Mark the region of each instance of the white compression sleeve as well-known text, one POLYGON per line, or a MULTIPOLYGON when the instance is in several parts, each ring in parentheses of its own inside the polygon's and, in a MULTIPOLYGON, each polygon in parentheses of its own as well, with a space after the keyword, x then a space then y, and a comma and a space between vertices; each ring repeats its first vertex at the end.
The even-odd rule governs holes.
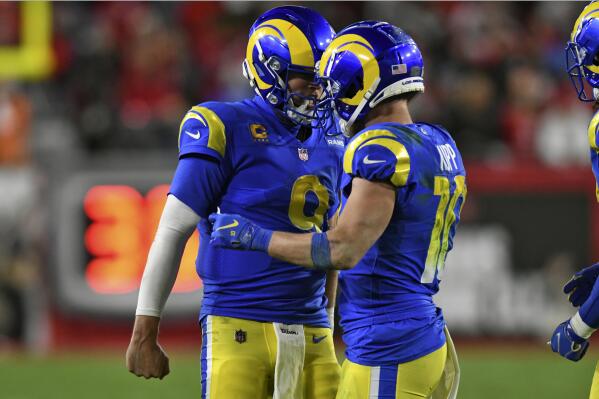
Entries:
POLYGON ((596 329, 589 326, 583 321, 578 311, 570 320, 570 324, 575 333, 579 336, 585 339, 589 339, 596 329))
POLYGON ((191 208, 172 195, 168 195, 166 203, 152 244, 149 252, 141 283, 137 306, 136 315, 143 315, 160 317, 165 304, 175 282, 186 242, 193 232, 200 218, 191 208))

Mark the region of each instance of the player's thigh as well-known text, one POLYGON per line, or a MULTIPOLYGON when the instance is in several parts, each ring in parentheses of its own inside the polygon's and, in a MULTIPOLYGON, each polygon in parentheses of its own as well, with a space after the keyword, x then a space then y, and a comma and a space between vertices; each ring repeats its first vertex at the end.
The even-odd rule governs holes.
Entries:
POLYGON ((599 361, 596 366, 593 378, 590 394, 590 399, 599 399, 599 361))
POLYGON ((305 333, 306 345, 305 352, 304 367, 302 379, 304 399, 334 399, 336 396, 340 375, 340 368, 336 356, 331 329, 325 328, 305 327, 305 333))
POLYGON ((397 373, 396 394, 396 399, 428 398, 440 383, 447 358, 447 346, 445 343, 441 348, 427 355, 409 362, 398 365, 397 373))
POLYGON ((272 385, 273 373, 271 348, 277 344, 266 342, 273 335, 264 333, 266 328, 272 328, 272 324, 218 316, 208 316, 203 324, 203 338, 201 362, 202 366, 202 398, 211 399, 266 399, 272 394, 272 385))
POLYGON ((439 383, 445 366, 446 356, 446 345, 430 354, 410 362, 388 366, 370 366, 360 365, 345 359, 342 369, 341 378, 338 390, 337 399, 401 399, 424 398, 429 397, 439 383))
POLYGON ((357 364, 346 359, 343 363, 341 370, 341 376, 338 388, 336 399, 369 399, 371 374, 371 367, 357 364))

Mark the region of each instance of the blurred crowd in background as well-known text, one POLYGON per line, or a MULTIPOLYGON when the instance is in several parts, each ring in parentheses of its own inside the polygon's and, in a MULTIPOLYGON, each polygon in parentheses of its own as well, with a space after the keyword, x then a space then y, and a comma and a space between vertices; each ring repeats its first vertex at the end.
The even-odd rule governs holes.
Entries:
MULTIPOLYGON (((208 100, 236 100, 252 94, 241 73, 248 30, 258 14, 276 5, 268 2, 227 2, 161 3, 109 2, 105 3, 53 3, 53 46, 55 65, 51 77, 36 83, 3 82, 0 91, 0 163, 13 164, 28 162, 28 152, 98 151, 145 148, 171 149, 176 146, 174 138, 181 117, 191 105, 208 100)), ((425 57, 427 93, 415 102, 417 118, 445 125, 455 138, 466 159, 508 162, 537 161, 552 165, 585 163, 587 159, 585 136, 577 133, 584 129, 590 110, 577 103, 564 70, 564 47, 574 21, 582 6, 575 2, 467 2, 415 3, 393 2, 310 2, 310 6, 321 12, 337 31, 353 21, 365 19, 384 19, 401 27, 415 38, 425 57)), ((12 45, 18 38, 18 5, 4 2, 0 9, 0 45, 12 45)))
MULTIPOLYGON (((25 287, 44 287, 36 265, 43 264, 48 244, 40 227, 46 215, 34 208, 40 185, 49 184, 44 178, 44 168, 72 156, 91 156, 118 151, 161 150, 176 160, 177 132, 181 118, 190 106, 207 100, 235 100, 253 95, 240 70, 250 26, 259 14, 279 4, 268 2, 153 2, 61 3, 52 3, 52 50, 55 64, 49 77, 36 81, 0 80, 0 186, 3 198, 0 202, 0 297, 0 304, 12 303, 16 309, 27 306, 17 293, 25 287)), ((588 146, 585 132, 592 110, 577 100, 566 75, 564 49, 571 27, 584 4, 577 2, 326 2, 311 2, 306 5, 322 13, 337 30, 357 20, 376 19, 394 23, 412 35, 424 53, 426 93, 414 100, 415 119, 444 125, 452 134, 467 161, 498 165, 540 164, 550 167, 585 165, 588 161, 588 146)), ((19 41, 20 3, 0 3, 0 47, 16 45, 19 41)), ((22 335, 16 324, 9 316, 22 317, 23 312, 5 312, 0 319, 0 336, 17 337, 22 335)))

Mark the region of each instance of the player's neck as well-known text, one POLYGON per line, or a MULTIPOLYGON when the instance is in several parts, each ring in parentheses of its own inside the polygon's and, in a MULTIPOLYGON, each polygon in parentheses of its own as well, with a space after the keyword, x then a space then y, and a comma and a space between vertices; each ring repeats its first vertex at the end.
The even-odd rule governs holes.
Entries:
POLYGON ((365 127, 379 123, 392 123, 409 124, 413 123, 408 107, 408 101, 401 99, 393 100, 388 102, 384 102, 378 105, 367 114, 365 120, 365 127))

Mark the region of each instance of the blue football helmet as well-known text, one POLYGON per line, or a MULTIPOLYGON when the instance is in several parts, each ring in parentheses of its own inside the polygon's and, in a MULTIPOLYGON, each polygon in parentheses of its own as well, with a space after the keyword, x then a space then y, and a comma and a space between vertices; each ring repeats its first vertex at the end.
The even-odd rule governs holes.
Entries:
POLYGON ((319 66, 319 75, 344 134, 349 134, 350 127, 357 120, 363 119, 369 111, 384 100, 404 93, 424 91, 423 68, 424 70, 422 55, 414 40, 401 29, 385 22, 373 21, 362 21, 350 25, 338 33, 324 53, 319 66))
POLYGON ((316 66, 328 44, 332 41, 335 34, 333 29, 323 16, 308 8, 299 6, 280 6, 267 11, 256 20, 250 30, 246 56, 243 62, 243 73, 256 93, 277 109, 282 110, 290 120, 297 124, 309 125, 318 118, 316 110, 321 99, 303 96, 298 93, 291 93, 288 89, 288 81, 290 72, 302 73, 314 78, 316 74, 316 66), (301 106, 294 105, 293 98, 300 100, 301 106), (311 102, 315 105, 312 109, 307 105, 311 102))
POLYGON ((578 18, 572 31, 571 36, 566 48, 566 68, 579 99, 586 102, 592 102, 599 99, 599 2, 591 2, 582 12, 578 18), (592 94, 587 91, 590 89, 594 90, 592 94))

